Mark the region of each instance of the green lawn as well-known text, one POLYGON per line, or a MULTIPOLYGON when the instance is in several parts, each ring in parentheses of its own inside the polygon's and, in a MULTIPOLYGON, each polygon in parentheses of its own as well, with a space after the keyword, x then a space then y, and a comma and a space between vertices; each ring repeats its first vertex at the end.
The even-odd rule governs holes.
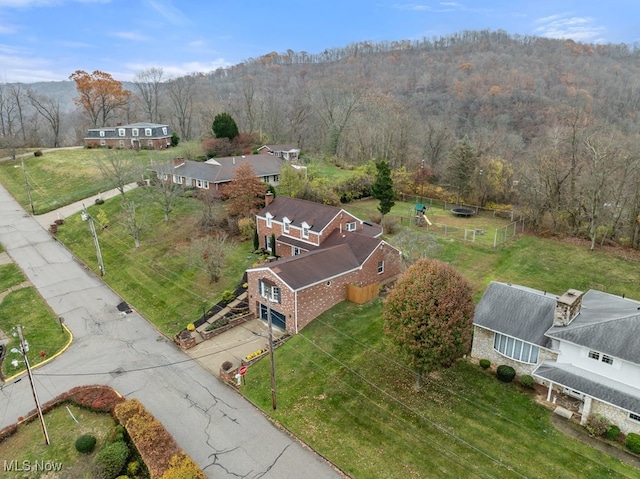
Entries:
POLYGON ((582 478, 638 477, 638 472, 615 459, 565 437, 550 424, 550 411, 532 400, 532 393, 524 391, 515 383, 505 384, 466 360, 460 361, 455 367, 432 375, 420 391, 413 390, 415 375, 399 362, 383 336, 379 300, 363 306, 345 302, 324 314, 279 349, 276 354, 277 410, 272 411, 269 362, 266 358, 250 368, 241 391, 262 409, 352 476, 360 479, 371 478, 476 477, 480 478, 545 477, 582 478))
POLYGON ((15 460, 20 467, 30 466, 35 467, 36 461, 52 464, 59 464, 62 468, 59 475, 53 476, 49 473, 35 470, 11 471, 3 469, 2 478, 49 478, 53 477, 76 478, 92 477, 92 468, 95 455, 107 441, 115 426, 114 419, 107 413, 96 413, 71 404, 57 407, 44 416, 45 422, 50 440, 50 445, 46 446, 40 423, 37 419, 20 427, 18 432, 0 443, 0 456, 5 464, 15 460), (93 434, 97 439, 96 450, 89 455, 78 453, 75 448, 75 441, 81 434, 93 434))

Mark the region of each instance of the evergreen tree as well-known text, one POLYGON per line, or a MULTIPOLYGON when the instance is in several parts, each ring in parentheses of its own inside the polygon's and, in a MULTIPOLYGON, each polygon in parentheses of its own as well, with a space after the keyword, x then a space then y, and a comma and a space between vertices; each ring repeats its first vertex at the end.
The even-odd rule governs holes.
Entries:
POLYGON ((373 197, 379 200, 378 210, 383 215, 387 214, 395 204, 395 192, 393 188, 393 182, 389 165, 387 161, 382 160, 376 163, 377 174, 376 179, 371 188, 373 197))
POLYGON ((213 133, 216 138, 229 138, 227 139, 232 140, 239 135, 239 131, 237 125, 235 121, 230 114, 224 112, 215 116, 213 121, 212 128, 213 133))
POLYGON ((449 159, 446 172, 446 177, 449 182, 451 188, 456 194, 456 203, 459 203, 461 198, 464 200, 471 190, 471 181, 478 162, 478 155, 476 150, 467 136, 459 141, 449 154, 449 159))

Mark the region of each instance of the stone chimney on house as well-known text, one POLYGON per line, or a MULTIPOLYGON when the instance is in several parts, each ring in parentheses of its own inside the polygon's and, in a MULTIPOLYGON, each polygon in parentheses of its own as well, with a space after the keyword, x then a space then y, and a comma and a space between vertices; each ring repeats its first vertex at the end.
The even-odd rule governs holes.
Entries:
POLYGON ((273 202, 274 198, 274 196, 272 192, 267 192, 265 195, 265 206, 267 206, 273 202))
POLYGON ((174 158, 173 162, 174 166, 174 168, 181 166, 185 163, 185 159, 183 158, 174 158))
POLYGON ((566 326, 580 313, 582 298, 585 294, 579 290, 569 289, 569 290, 557 299, 557 301, 554 316, 553 326, 559 327, 566 326))

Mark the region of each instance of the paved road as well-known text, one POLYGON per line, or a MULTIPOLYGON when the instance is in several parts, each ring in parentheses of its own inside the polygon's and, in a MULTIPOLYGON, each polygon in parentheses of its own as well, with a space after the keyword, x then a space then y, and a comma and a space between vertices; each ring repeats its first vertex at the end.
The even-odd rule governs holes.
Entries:
MULTIPOLYGON (((75 386, 86 384, 104 384, 112 387, 127 397, 136 397, 161 421, 181 446, 205 471, 210 478, 258 478, 281 479, 305 477, 322 478, 336 478, 343 477, 321 458, 275 427, 248 402, 209 373, 158 332, 137 313, 122 315, 115 306, 122 300, 98 278, 85 268, 34 219, 25 212, 4 188, 0 186, 0 241, 9 255, 22 269, 56 314, 65 318, 65 323, 73 332, 75 339, 68 351, 58 358, 35 371, 35 378, 40 400, 46 401, 75 386)), ((0 428, 15 422, 18 417, 33 409, 33 400, 27 380, 6 384, 0 392, 0 428)))

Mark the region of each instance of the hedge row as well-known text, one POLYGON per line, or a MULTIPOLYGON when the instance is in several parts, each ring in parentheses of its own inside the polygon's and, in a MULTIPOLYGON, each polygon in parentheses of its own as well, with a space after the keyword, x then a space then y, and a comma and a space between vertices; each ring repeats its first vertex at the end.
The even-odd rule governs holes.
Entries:
POLYGON ((194 462, 194 461, 181 450, 173 438, 160 422, 151 415, 137 399, 130 399, 116 406, 114 415, 125 428, 147 467, 152 479, 175 479, 183 477, 189 477, 195 479, 206 479, 205 475, 194 462))

